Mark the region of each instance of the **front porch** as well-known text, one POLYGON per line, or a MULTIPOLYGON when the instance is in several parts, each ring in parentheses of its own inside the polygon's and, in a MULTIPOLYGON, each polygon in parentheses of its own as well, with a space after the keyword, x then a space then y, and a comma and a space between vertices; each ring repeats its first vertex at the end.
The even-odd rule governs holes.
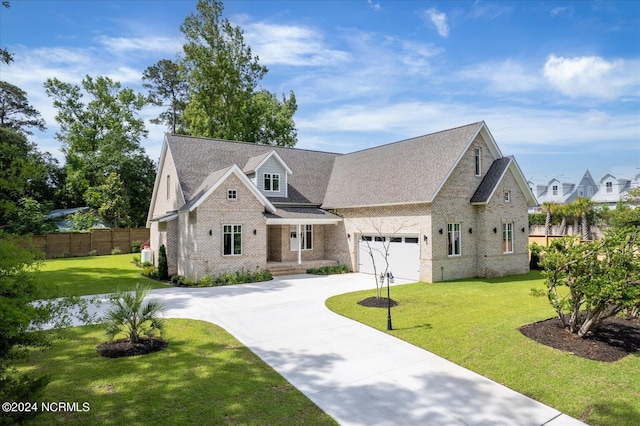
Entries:
POLYGON ((296 275, 301 274, 305 274, 307 269, 313 268, 317 268, 325 266, 331 266, 339 263, 335 260, 309 260, 300 264, 296 261, 286 261, 282 262, 272 261, 267 261, 267 270, 274 276, 296 275))

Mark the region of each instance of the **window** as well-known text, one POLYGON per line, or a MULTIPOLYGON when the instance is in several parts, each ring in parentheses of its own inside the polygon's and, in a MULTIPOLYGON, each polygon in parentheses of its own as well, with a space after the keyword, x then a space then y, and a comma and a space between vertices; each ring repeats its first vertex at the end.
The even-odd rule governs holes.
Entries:
POLYGON ((461 256, 461 242, 460 223, 450 223, 447 225, 448 253, 449 256, 461 256))
POLYGON ((613 190, 613 183, 611 182, 606 182, 606 191, 607 193, 611 193, 613 190))
POLYGON ((504 194, 504 202, 508 203, 511 202, 511 191, 505 191, 504 194))
POLYGON ((514 237, 513 230, 513 223, 503 223, 502 230, 502 245, 503 253, 513 253, 513 241, 514 237))
POLYGON ((578 196, 580 197, 584 197, 584 190, 583 186, 578 186, 578 196))
POLYGON ((481 154, 482 152, 480 148, 475 148, 475 175, 479 177, 482 173, 481 162, 481 154))
POLYGON ((558 195, 558 187, 557 185, 553 185, 552 188, 552 192, 554 196, 557 195, 558 195))
POLYGON ((362 241, 372 241, 372 237, 370 236, 362 236, 362 241))
POLYGON ((237 200, 237 190, 233 189, 229 189, 227 198, 230 200, 237 200))
POLYGON ((417 244, 419 240, 417 237, 406 237, 405 239, 405 243, 417 244))
POLYGON ((587 197, 591 198, 593 195, 593 188, 592 186, 588 186, 587 189, 587 197))
POLYGON ((279 179, 280 175, 278 174, 266 173, 264 175, 264 190, 266 191, 270 191, 277 192, 280 190, 279 187, 279 179))
POLYGON ((227 256, 240 255, 242 254, 242 225, 223 225, 223 255, 227 256))
POLYGON ((302 248, 304 250, 311 250, 313 247, 313 225, 306 225, 304 229, 303 235, 302 248))
POLYGON ((169 200, 170 200, 171 196, 171 182, 170 175, 167 175, 167 179, 166 194, 166 199, 169 200))

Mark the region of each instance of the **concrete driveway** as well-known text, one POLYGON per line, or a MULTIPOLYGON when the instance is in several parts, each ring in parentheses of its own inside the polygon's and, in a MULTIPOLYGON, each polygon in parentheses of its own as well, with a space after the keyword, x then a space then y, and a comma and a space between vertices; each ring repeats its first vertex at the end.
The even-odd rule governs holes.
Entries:
POLYGON ((277 278, 270 282, 198 289, 179 288, 153 291, 153 295, 165 300, 169 309, 166 316, 203 320, 220 325, 249 348, 342 425, 552 425, 579 425, 583 423, 481 376, 394 337, 335 314, 325 307, 325 300, 334 295, 374 287, 372 276, 360 274, 325 276, 303 275, 277 278))

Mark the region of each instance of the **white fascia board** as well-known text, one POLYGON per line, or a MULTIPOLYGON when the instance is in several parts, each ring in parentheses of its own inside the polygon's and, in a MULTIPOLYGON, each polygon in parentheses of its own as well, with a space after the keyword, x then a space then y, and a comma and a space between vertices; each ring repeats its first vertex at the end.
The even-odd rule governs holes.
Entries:
POLYGON ((515 158, 513 156, 508 168, 511 169, 516 181, 520 187, 524 194, 527 201, 528 207, 534 207, 539 205, 538 201, 528 185, 526 179, 515 158))
POLYGON ((276 209, 272 204, 258 189, 238 166, 234 164, 197 200, 190 206, 189 210, 190 212, 194 210, 216 190, 231 174, 235 174, 241 181, 252 193, 265 208, 268 212, 275 213, 276 209))

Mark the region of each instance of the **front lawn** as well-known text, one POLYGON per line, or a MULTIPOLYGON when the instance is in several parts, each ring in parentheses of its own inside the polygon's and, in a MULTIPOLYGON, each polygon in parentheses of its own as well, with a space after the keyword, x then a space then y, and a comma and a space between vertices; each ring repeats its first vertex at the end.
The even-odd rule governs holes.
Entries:
MULTIPOLYGON (((478 279, 432 284, 419 283, 392 287, 391 298, 400 304, 392 309, 393 335, 463 366, 592 425, 606 426, 640 425, 640 354, 629 355, 617 362, 607 363, 588 360, 539 344, 521 334, 518 329, 522 325, 554 317, 554 312, 545 297, 534 297, 530 295, 532 288, 544 289, 540 273, 533 272, 526 275, 494 279, 478 279)), ((363 307, 356 302, 376 294, 374 289, 332 297, 326 303, 331 310, 380 330, 386 331, 386 309, 363 307)))
POLYGON ((36 273, 38 281, 47 285, 51 284, 56 287, 55 297, 103 294, 109 294, 121 290, 133 290, 138 282, 155 288, 168 288, 169 285, 141 276, 142 270, 132 263, 132 254, 123 254, 121 255, 95 256, 87 257, 54 259, 46 260, 41 270, 36 273))
POLYGON ((170 319, 167 324, 168 349, 143 356, 113 359, 101 357, 96 351, 96 346, 105 341, 104 329, 99 326, 76 327, 61 331, 65 339, 56 342, 52 349, 33 353, 28 362, 21 365, 21 371, 50 375, 52 379, 40 400, 45 403, 60 402, 77 403, 80 409, 89 408, 82 412, 64 412, 40 414, 29 424, 38 425, 70 424, 75 425, 149 425, 153 424, 174 425, 200 424, 267 425, 335 425, 335 421, 234 338, 219 327, 203 321, 170 319))

